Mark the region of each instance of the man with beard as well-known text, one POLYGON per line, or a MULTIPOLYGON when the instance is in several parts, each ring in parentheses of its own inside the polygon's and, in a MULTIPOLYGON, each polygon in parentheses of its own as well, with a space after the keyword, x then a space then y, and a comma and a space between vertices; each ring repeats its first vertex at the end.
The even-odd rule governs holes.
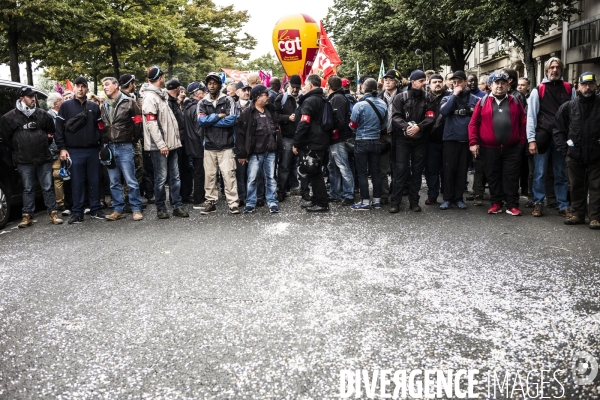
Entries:
POLYGON ((584 72, 579 78, 579 88, 581 96, 562 105, 556 115, 556 123, 553 135, 557 150, 566 157, 570 182, 571 208, 572 216, 566 218, 564 223, 568 225, 584 224, 585 220, 585 211, 588 195, 586 188, 589 193, 589 200, 588 213, 590 222, 588 227, 595 230, 600 229, 600 96, 596 95, 597 83, 595 74, 591 72, 584 72))
POLYGON ((427 147, 425 167, 425 174, 428 190, 428 197, 424 204, 431 205, 437 204, 437 199, 440 193, 440 187, 442 182, 441 178, 443 166, 443 144, 442 140, 444 125, 442 119, 438 122, 440 106, 441 101, 444 97, 443 78, 440 74, 433 74, 430 78, 429 91, 433 97, 433 109, 435 114, 434 119, 435 123, 429 136, 427 147))
POLYGON ((192 159, 193 166, 194 170, 193 175, 193 195, 194 209, 202 209, 208 204, 204 204, 205 200, 205 175, 203 163, 204 161, 204 148, 202 142, 202 130, 198 124, 198 115, 197 111, 198 103, 204 97, 205 87, 203 83, 194 81, 188 85, 187 90, 191 98, 184 102, 184 113, 186 132, 186 145, 185 149, 186 155, 192 159))

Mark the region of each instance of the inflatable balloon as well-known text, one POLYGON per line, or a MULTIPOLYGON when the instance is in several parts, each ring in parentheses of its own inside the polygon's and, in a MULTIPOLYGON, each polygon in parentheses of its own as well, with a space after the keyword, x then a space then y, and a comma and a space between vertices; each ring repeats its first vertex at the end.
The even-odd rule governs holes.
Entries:
POLYGON ((276 24, 273 30, 272 39, 275 52, 285 71, 288 76, 298 74, 304 79, 310 72, 320 47, 319 41, 320 37, 320 28, 317 22, 309 16, 304 14, 295 14, 282 17, 276 24))

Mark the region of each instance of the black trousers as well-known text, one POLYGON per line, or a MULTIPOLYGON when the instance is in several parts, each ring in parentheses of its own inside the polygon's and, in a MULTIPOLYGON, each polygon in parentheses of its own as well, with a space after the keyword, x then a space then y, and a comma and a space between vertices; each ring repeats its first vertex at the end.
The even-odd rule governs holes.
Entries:
POLYGON ((419 192, 421 187, 422 177, 426 159, 427 145, 427 141, 409 141, 398 138, 395 142, 395 167, 393 177, 393 188, 390 202, 394 204, 400 204, 402 199, 402 193, 408 183, 409 198, 409 202, 412 206, 418 204, 420 199, 419 192))
POLYGON ((194 199, 194 203, 199 204, 205 202, 205 173, 203 163, 203 158, 193 158, 193 165, 194 169, 193 180, 194 191, 193 189, 194 199))
POLYGON ((483 157, 485 175, 489 185, 490 199, 492 204, 499 204, 506 199, 508 209, 519 207, 519 181, 522 158, 523 146, 519 145, 510 146, 499 148, 490 148, 480 147, 480 151, 483 157))
POLYGON ((143 188, 144 194, 147 199, 154 197, 154 170, 151 156, 151 152, 147 151, 143 151, 143 157, 144 155, 143 164, 143 188))
POLYGON ((186 202, 190 197, 192 195, 194 175, 194 167, 190 161, 190 157, 186 155, 184 148, 182 147, 177 149, 178 163, 181 184, 180 193, 181 197, 186 202))
MULTIPOLYGON (((307 175, 308 180, 312 187, 312 192, 311 201, 312 203, 322 207, 328 207, 329 203, 328 195, 323 175, 320 168, 317 173, 307 175)), ((321 160, 322 164, 321 165, 327 161, 325 157, 326 153, 325 151, 311 151, 312 154, 316 154, 321 160)))
POLYGON ((590 221, 596 220, 600 222, 600 162, 588 164, 583 164, 573 160, 569 157, 567 157, 568 174, 570 183, 571 212, 578 217, 584 219, 585 217, 585 209, 587 201, 587 195, 589 190, 589 202, 588 213, 590 221))
POLYGON ((469 147, 468 142, 450 141, 443 141, 443 156, 444 168, 443 172, 444 178, 444 200, 453 203, 463 200, 463 195, 467 178, 469 147))

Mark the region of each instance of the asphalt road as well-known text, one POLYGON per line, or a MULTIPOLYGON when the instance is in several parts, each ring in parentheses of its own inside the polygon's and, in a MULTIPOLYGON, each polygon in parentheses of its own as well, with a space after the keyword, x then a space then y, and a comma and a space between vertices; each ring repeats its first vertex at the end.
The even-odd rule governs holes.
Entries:
MULTIPOLYGON (((583 226, 567 227, 554 210, 542 218, 487 215, 487 206, 444 211, 425 205, 422 214, 409 211, 406 202, 400 214, 388 214, 387 209, 359 212, 333 204, 331 212, 312 216, 300 210, 298 196, 281 204, 281 214, 270 215, 265 207, 250 215, 228 215, 222 199, 216 215, 204 216, 193 210, 189 219, 157 220, 153 206, 149 207, 142 222, 85 220, 81 225, 50 226, 44 213, 38 213, 33 227, 16 230, 16 220, 0 233, 0 399, 124 399, 307 399, 340 398, 341 370, 477 369, 481 371, 520 371, 521 377, 533 370, 559 371, 556 380, 548 384, 545 396, 570 399, 600 399, 600 379, 583 386, 574 385, 571 360, 577 351, 586 351, 600 361, 600 233, 583 226)), ((519 398, 521 392, 488 396, 486 383, 482 379, 475 385, 482 398, 519 398)))

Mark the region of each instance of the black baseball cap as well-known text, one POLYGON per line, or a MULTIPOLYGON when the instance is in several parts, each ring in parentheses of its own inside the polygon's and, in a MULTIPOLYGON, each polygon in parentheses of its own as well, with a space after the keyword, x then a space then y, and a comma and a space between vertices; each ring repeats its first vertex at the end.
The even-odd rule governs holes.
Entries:
POLYGON ((154 65, 148 69, 147 75, 149 80, 152 81, 156 81, 160 76, 164 75, 164 71, 161 70, 160 66, 156 65, 154 65))
POLYGON ((456 79, 454 78, 465 80, 467 79, 466 75, 464 71, 458 70, 459 71, 454 71, 450 79, 456 79))
POLYGON ((73 85, 82 84, 87 88, 88 87, 88 83, 87 79, 81 76, 77 78, 76 78, 73 85))
POLYGON ((137 82, 135 75, 129 74, 123 74, 119 79, 118 81, 120 86, 125 86, 132 82, 137 82))
POLYGON ((20 88, 18 93, 19 97, 30 96, 34 96, 35 94, 35 93, 34 89, 30 86, 24 86, 20 88))
POLYGON ((173 78, 166 82, 166 88, 167 90, 171 90, 178 89, 181 85, 179 81, 175 78, 173 78))
POLYGON ((243 89, 241 90, 247 89, 251 89, 250 85, 241 81, 239 81, 236 85, 236 90, 243 89))

